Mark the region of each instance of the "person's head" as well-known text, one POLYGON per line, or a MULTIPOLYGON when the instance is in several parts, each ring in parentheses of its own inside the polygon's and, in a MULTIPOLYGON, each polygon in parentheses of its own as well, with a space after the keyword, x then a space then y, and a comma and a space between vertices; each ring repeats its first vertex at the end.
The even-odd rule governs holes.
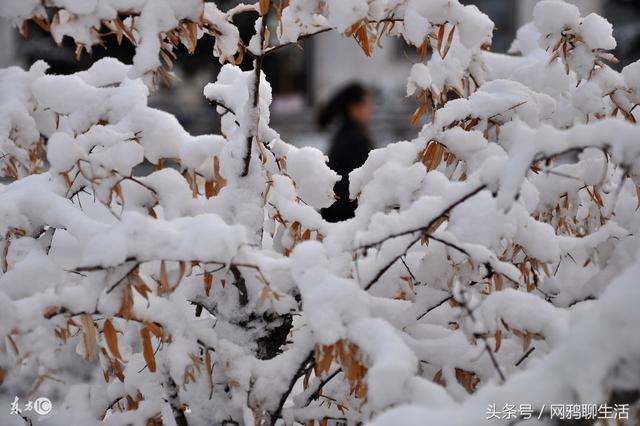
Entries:
POLYGON ((318 123, 322 129, 329 125, 336 117, 345 121, 353 122, 365 127, 369 124, 373 111, 373 102, 370 94, 366 88, 358 83, 352 83, 339 90, 327 104, 322 109, 318 117, 318 123))

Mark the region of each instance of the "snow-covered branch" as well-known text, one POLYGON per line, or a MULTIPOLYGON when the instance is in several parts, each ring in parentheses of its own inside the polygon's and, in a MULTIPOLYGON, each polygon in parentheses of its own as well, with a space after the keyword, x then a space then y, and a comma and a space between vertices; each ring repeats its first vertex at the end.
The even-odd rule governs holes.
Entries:
POLYGON ((615 45, 611 25, 598 15, 581 16, 575 7, 558 0, 543 0, 536 5, 534 21, 519 30, 510 55, 489 53, 494 23, 477 9, 454 0, 267 0, 222 11, 212 2, 167 0, 31 0, 0 5, 0 14, 22 29, 28 19, 50 32, 55 41, 69 35, 83 51, 111 36, 137 46, 132 66, 108 57, 73 75, 51 75, 41 60, 25 70, 16 67, 0 70, 0 173, 11 182, 0 188, 0 399, 36 392, 53 396, 57 408, 45 424, 96 424, 261 425, 340 422, 383 425, 501 423, 485 417, 488 405, 530 404, 535 412, 548 416, 550 404, 611 403, 621 394, 636 395, 640 346, 634 337, 640 296, 637 289, 640 164, 640 61, 618 72, 609 67, 615 45), (399 37, 417 49, 422 59, 410 71, 406 93, 418 102, 411 123, 426 121, 415 140, 398 142, 371 152, 365 164, 349 175, 351 197, 359 201, 354 218, 338 223, 327 223, 318 212, 334 202, 333 186, 339 178, 318 149, 289 146, 270 125, 271 88, 261 67, 264 56, 328 30, 350 37, 370 56, 382 37, 399 37), (202 93, 221 112, 221 135, 191 136, 172 115, 147 106, 147 96, 160 79, 168 79, 175 48, 183 43, 191 52, 201 37, 214 37, 214 54, 224 65, 202 93), (232 18, 243 13, 255 15, 255 35, 245 47, 232 18), (254 59, 254 69, 244 72, 236 65, 246 53, 254 59), (137 174, 144 160, 158 167, 151 174, 137 174))

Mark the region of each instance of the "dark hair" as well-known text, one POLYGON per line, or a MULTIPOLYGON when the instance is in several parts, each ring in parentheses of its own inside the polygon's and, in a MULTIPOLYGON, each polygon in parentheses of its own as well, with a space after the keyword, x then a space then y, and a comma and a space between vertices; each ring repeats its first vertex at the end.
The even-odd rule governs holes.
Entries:
POLYGON ((321 108, 317 117, 317 122, 320 128, 326 128, 337 116, 347 121, 349 118, 349 109, 352 105, 360 103, 364 101, 368 95, 368 91, 362 84, 353 82, 347 85, 341 89, 321 108))

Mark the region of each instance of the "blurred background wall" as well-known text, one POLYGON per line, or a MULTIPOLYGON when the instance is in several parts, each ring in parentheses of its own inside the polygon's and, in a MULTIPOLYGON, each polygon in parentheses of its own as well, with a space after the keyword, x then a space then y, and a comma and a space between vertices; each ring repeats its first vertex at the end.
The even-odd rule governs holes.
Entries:
MULTIPOLYGON (((317 108, 340 86, 354 80, 367 84, 375 92, 376 110, 372 135, 378 145, 414 137, 418 131, 408 123, 415 106, 412 99, 405 98, 405 82, 412 63, 417 59, 415 51, 396 38, 383 39, 383 48, 375 50, 373 58, 367 58, 353 40, 330 32, 301 42, 302 49, 291 47, 269 56, 265 62, 265 71, 274 91, 271 126, 281 133, 284 140, 297 145, 314 145, 324 150, 328 135, 317 130, 314 121, 317 108)), ((170 88, 162 88, 150 97, 151 105, 175 114, 188 131, 194 134, 219 132, 219 121, 214 109, 202 97, 202 88, 208 82, 214 80, 220 66, 212 56, 210 40, 203 40, 192 57, 180 51, 176 73, 178 78, 170 88)), ((96 47, 91 55, 84 54, 80 61, 76 61, 73 45, 67 40, 64 48, 55 48, 51 38, 32 25, 27 43, 4 21, 0 21, 0 67, 15 65, 28 66, 41 57, 51 65, 51 72, 68 73, 83 69, 106 54, 102 48, 96 47)), ((594 11, 606 17, 614 26, 614 35, 619 42, 615 55, 621 60, 620 67, 640 58, 640 0, 573 0, 585 15, 594 11)), ((476 5, 496 22, 493 51, 506 52, 519 26, 531 20, 533 7, 538 0, 478 0, 462 2, 476 5)), ((125 62, 131 62, 134 50, 125 42, 118 47, 112 39, 108 51, 125 62)), ((253 32, 253 17, 244 15, 238 21, 246 42, 253 32)), ((237 0, 215 1, 223 11, 236 4, 237 0)), ((247 60, 241 66, 250 70, 251 63, 247 60)))

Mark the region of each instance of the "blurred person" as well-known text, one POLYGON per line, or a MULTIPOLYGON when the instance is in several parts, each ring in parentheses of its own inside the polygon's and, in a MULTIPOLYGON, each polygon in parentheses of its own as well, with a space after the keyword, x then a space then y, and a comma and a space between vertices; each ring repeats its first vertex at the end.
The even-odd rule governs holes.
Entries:
POLYGON ((365 87, 357 83, 352 83, 339 90, 321 110, 318 117, 318 123, 321 128, 325 128, 330 124, 336 121, 337 129, 332 138, 329 153, 329 167, 341 175, 341 180, 335 184, 334 189, 337 200, 331 207, 322 210, 323 219, 332 222, 342 221, 353 217, 358 202, 349 200, 349 183, 348 176, 351 171, 363 165, 373 145, 368 130, 373 113, 373 101, 370 93, 365 87))

